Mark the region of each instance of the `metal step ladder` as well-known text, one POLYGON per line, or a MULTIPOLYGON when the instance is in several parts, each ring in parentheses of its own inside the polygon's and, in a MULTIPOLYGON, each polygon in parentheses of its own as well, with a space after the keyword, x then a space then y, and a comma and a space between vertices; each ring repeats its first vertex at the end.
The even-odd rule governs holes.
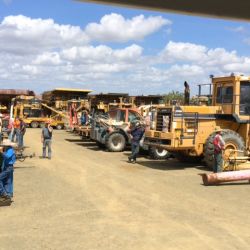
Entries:
POLYGON ((182 113, 181 116, 181 131, 180 140, 181 144, 183 144, 183 140, 190 139, 192 140, 192 144, 195 145, 196 141, 196 136, 198 131, 198 127, 199 115, 197 112, 192 113, 188 112, 189 113, 182 113))

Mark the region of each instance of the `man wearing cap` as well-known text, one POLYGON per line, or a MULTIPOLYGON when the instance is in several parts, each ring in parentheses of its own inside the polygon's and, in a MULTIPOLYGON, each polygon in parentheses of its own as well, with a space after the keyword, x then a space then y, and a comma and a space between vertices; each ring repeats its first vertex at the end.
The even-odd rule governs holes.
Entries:
POLYGON ((225 146, 225 142, 222 137, 222 131, 219 129, 217 129, 216 132, 216 134, 213 141, 214 149, 214 161, 215 159, 214 168, 214 173, 221 172, 223 171, 223 151, 225 146))
POLYGON ((143 126, 141 124, 139 120, 135 119, 131 121, 130 128, 129 132, 130 132, 132 138, 131 141, 131 148, 132 152, 131 156, 128 157, 129 162, 132 163, 136 163, 136 159, 139 152, 140 146, 140 141, 142 138, 144 134, 145 130, 143 126))
POLYGON ((52 126, 51 126, 49 121, 48 120, 45 124, 45 126, 42 130, 41 140, 43 144, 43 153, 42 157, 45 158, 46 158, 46 148, 48 148, 48 159, 51 159, 51 151, 52 135, 53 130, 52 126))
POLYGON ((13 169, 14 164, 16 161, 15 150, 14 152, 13 145, 15 144, 11 143, 9 140, 7 141, 1 145, 3 150, 2 155, 2 166, 0 176, 0 203, 11 202, 11 197, 13 197, 13 175, 14 167, 13 169))

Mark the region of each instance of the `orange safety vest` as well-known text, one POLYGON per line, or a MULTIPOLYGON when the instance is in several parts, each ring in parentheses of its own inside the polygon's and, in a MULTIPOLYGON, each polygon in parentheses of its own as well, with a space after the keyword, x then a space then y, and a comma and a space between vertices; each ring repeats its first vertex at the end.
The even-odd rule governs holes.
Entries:
POLYGON ((18 120, 14 120, 13 125, 14 128, 20 128, 20 121, 18 120))

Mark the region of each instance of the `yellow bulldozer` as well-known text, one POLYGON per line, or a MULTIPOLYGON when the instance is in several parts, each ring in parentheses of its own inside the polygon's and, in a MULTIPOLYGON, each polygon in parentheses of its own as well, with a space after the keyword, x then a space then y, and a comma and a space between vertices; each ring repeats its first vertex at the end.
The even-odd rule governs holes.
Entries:
MULTIPOLYGON (((210 90, 206 96, 208 100, 208 105, 203 102, 199 102, 195 105, 185 106, 179 105, 159 107, 151 124, 151 129, 146 132, 145 144, 168 150, 174 154, 180 161, 187 162, 197 162, 203 159, 208 167, 212 168, 214 163, 213 155, 214 151, 213 139, 217 129, 221 129, 223 138, 225 142, 224 160, 228 163, 232 160, 241 162, 248 160, 250 145, 249 137, 250 133, 250 77, 242 76, 236 76, 232 75, 227 77, 212 77, 212 83, 205 87, 210 90)), ((201 86, 200 84, 198 97, 201 97, 201 86)), ((223 165, 226 169, 227 164, 223 165)))

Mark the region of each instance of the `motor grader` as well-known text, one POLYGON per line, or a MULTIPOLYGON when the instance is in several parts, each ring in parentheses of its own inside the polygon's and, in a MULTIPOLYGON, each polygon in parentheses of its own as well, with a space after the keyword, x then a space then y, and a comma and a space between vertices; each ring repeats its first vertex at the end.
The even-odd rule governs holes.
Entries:
MULTIPOLYGON (((222 136, 225 142, 224 160, 224 167, 228 167, 231 160, 238 161, 247 161, 249 152, 250 143, 249 139, 250 131, 250 77, 242 76, 236 76, 232 75, 227 77, 211 77, 212 82, 209 86, 209 92, 207 96, 209 100, 210 105, 204 105, 204 103, 198 103, 198 105, 183 106, 181 105, 167 106, 158 108, 155 117, 152 121, 150 130, 146 131, 145 144, 165 149, 174 154, 180 161, 187 162, 197 162, 203 159, 208 167, 212 168, 214 163, 214 152, 213 139, 217 129, 222 130, 222 136)), ((201 84, 199 87, 199 96, 201 96, 201 84)))

